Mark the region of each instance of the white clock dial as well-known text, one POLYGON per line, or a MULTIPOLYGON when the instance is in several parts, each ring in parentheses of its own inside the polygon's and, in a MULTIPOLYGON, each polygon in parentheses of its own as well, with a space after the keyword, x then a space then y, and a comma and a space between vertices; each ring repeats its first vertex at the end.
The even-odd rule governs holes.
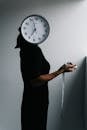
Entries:
POLYGON ((22 36, 23 36, 25 40, 31 43, 36 44, 43 43, 41 42, 45 41, 49 34, 50 28, 48 23, 46 19, 41 16, 37 15, 32 15, 30 16, 25 19, 24 20, 21 25, 21 30, 22 36))

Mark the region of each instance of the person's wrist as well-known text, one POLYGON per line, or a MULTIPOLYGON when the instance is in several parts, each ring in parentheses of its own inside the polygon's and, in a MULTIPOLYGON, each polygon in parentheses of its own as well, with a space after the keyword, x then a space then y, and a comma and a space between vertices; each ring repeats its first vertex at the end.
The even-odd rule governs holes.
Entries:
POLYGON ((66 71, 64 70, 66 69, 62 68, 58 70, 61 72, 59 73, 64 73, 66 71))

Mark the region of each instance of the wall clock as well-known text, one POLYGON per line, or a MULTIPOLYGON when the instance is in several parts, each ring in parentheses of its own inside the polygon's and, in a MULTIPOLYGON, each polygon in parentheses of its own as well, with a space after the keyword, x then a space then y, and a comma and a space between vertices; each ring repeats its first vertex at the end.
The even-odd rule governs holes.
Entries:
POLYGON ((39 15, 31 15, 29 16, 22 21, 21 26, 21 33, 23 37, 27 42, 35 44, 39 44, 45 41, 47 38, 49 34, 50 29, 48 21, 43 17, 39 15))

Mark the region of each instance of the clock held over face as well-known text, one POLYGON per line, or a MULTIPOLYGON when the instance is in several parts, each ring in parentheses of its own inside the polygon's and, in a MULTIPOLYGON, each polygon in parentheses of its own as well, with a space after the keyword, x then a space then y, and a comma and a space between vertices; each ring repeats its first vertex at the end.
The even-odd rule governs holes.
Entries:
POLYGON ((22 21, 21 26, 21 33, 23 37, 27 42, 35 44, 39 44, 45 41, 47 38, 49 34, 50 29, 48 21, 43 17, 39 15, 31 15, 29 16, 22 21))

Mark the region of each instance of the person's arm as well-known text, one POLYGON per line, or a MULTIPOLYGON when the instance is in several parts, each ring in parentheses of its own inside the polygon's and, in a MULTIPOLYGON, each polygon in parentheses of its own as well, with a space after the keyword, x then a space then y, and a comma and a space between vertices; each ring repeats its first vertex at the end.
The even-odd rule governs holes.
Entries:
POLYGON ((34 86, 39 86, 44 84, 44 83, 49 81, 53 79, 62 73, 67 72, 71 72, 75 69, 73 68, 77 65, 70 64, 66 64, 68 65, 64 64, 63 66, 56 71, 52 73, 48 74, 44 74, 39 76, 34 79, 31 80, 31 84, 34 86))

